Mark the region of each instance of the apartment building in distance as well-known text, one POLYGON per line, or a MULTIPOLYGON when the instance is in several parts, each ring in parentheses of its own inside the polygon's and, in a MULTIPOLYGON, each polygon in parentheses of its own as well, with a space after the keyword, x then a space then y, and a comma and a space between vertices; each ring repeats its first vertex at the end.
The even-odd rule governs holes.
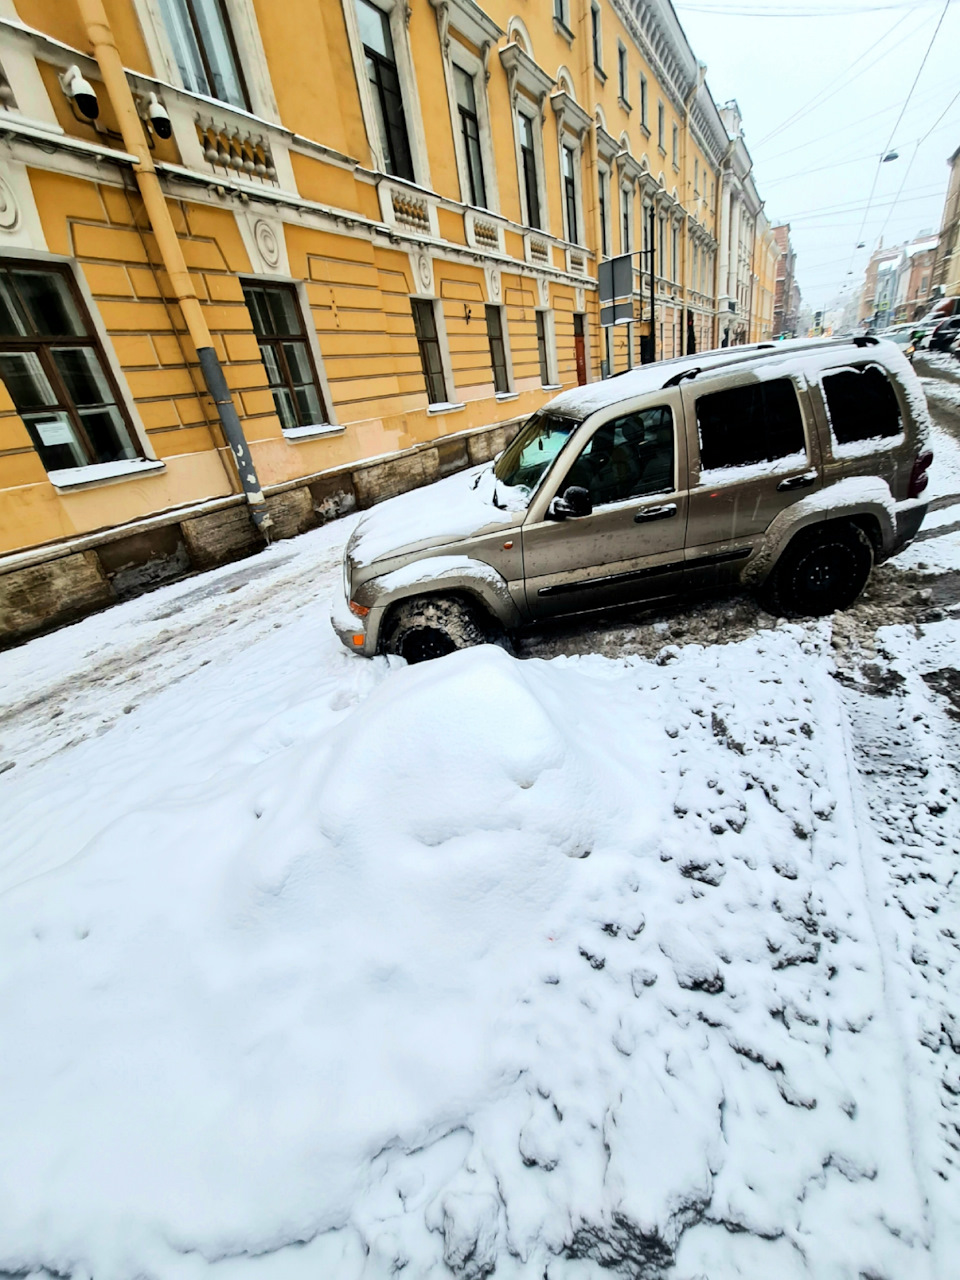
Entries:
POLYGON ((193 570, 236 558, 330 517, 492 457, 521 420, 563 388, 656 357, 767 335, 757 243, 766 236, 755 186, 668 0, 483 0, 87 0, 0 0, 0 640, 18 638, 193 570), (633 322, 600 330, 596 280, 601 258, 636 253, 633 322))
POLYGON ((938 247, 933 276, 933 285, 937 296, 960 296, 960 147, 949 157, 950 175, 942 218, 938 247))

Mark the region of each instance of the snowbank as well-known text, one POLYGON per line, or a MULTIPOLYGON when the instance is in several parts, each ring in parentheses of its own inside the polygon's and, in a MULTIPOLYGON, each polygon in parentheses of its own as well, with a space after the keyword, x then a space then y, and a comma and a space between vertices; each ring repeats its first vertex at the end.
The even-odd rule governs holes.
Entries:
POLYGON ((864 892, 837 691, 813 629, 786 626, 740 645, 664 651, 657 662, 593 659, 519 662, 488 646, 412 669, 372 663, 364 701, 313 727, 308 707, 256 730, 243 760, 173 791, 161 787, 130 809, 101 808, 97 834, 77 856, 0 897, 0 1024, 7 1049, 0 1066, 0 1270, 128 1280, 143 1276, 261 1278, 420 1276, 595 1277, 598 1265, 638 1277, 925 1275, 925 1217, 911 1163, 902 1063, 884 1005, 883 970, 864 892))

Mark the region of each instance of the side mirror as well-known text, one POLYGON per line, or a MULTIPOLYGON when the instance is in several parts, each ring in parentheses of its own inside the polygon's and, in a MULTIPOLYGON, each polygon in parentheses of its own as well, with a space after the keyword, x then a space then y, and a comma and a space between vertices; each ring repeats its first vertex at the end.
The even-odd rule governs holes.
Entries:
POLYGON ((550 506, 548 514, 551 518, 562 520, 568 517, 578 518, 592 514, 592 502, 588 489, 578 486, 570 486, 565 491, 563 495, 554 499, 550 506))

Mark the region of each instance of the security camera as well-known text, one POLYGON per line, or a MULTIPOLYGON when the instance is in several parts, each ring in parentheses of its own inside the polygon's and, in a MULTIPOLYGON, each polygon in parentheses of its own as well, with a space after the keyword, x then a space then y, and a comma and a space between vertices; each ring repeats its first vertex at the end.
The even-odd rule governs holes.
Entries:
POLYGON ((168 114, 155 93, 151 92, 148 97, 147 114, 150 124, 159 139, 166 140, 172 136, 172 123, 168 114))
POLYGON ((88 81, 84 78, 78 66, 72 64, 60 78, 60 82, 65 95, 74 102, 81 114, 89 120, 95 120, 99 114, 99 104, 95 91, 88 81))

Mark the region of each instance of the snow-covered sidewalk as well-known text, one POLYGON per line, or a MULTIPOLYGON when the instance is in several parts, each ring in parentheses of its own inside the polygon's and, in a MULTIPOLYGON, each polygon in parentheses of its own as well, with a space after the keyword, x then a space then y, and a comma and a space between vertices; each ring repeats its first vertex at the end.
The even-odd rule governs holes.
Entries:
MULTIPOLYGON (((666 627, 647 654, 516 659, 487 646, 416 668, 346 654, 326 622, 350 522, 340 522, 245 562, 172 586, 0 656, 5 717, 0 723, 0 1033, 0 1271, 115 1280, 286 1280, 406 1276, 721 1278, 952 1278, 959 1243, 956 922, 958 636, 953 619, 871 632, 854 611, 836 623, 760 625, 723 644, 674 644, 666 627)), ((912 549, 916 566, 951 534, 912 549)))

